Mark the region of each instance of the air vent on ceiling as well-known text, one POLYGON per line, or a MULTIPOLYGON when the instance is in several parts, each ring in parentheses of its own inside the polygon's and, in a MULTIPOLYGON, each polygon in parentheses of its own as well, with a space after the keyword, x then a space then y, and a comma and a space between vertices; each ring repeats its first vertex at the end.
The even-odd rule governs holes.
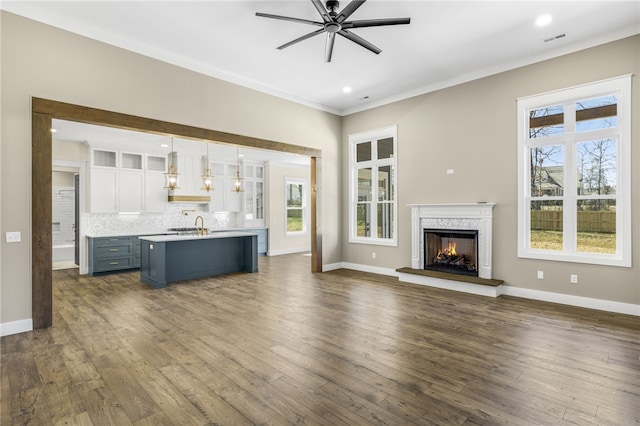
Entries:
POLYGON ((567 34, 564 33, 560 34, 550 38, 544 39, 544 42, 548 42, 560 39, 565 37, 566 35, 567 34))

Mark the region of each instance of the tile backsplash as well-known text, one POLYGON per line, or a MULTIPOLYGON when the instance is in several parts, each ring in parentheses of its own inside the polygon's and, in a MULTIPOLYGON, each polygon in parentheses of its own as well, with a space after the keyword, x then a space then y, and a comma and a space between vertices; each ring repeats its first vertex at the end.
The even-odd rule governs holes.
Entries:
POLYGON ((126 215, 102 213, 84 213, 80 228, 84 234, 92 236, 124 235, 165 232, 170 228, 193 227, 197 216, 203 216, 205 228, 212 230, 220 230, 236 228, 236 213, 226 212, 209 212, 206 205, 180 203, 182 204, 169 204, 164 213, 143 213, 135 215, 126 215))

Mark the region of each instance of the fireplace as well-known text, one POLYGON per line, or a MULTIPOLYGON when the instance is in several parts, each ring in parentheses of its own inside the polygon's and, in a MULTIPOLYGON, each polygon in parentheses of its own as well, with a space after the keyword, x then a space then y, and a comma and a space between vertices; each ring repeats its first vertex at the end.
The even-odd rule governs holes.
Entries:
MULTIPOLYGON (((466 267, 468 262, 475 264, 475 271, 465 273, 464 275, 471 275, 481 278, 492 279, 492 235, 493 203, 468 203, 464 204, 410 204, 411 210, 411 268, 416 269, 432 269, 433 258, 437 256, 437 248, 435 254, 429 251, 428 244, 428 238, 446 240, 451 238, 447 234, 458 234, 456 251, 464 250, 466 267), (433 232, 437 234, 429 238, 426 232, 433 232), (467 249, 468 244, 476 246, 467 249)), ((448 248, 448 242, 443 246, 442 241, 438 241, 439 249, 448 248)), ((461 273, 457 269, 455 273, 461 273)))
POLYGON ((456 274, 472 276, 478 276, 478 230, 427 229, 423 229, 424 253, 424 269, 456 274))

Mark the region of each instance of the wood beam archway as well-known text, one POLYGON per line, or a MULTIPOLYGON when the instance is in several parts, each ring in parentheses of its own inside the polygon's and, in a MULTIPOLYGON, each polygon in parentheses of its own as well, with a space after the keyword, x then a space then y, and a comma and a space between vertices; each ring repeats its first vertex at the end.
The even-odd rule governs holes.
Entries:
POLYGON ((32 101, 32 312, 34 329, 45 328, 52 326, 52 233, 51 222, 52 210, 51 189, 52 145, 51 128, 53 119, 58 119, 130 130, 183 137, 198 140, 213 141, 254 148, 304 155, 310 157, 311 175, 311 245, 312 249, 311 264, 311 272, 322 272, 322 241, 319 217, 321 196, 321 150, 274 141, 229 133, 98 109, 34 97, 32 101))

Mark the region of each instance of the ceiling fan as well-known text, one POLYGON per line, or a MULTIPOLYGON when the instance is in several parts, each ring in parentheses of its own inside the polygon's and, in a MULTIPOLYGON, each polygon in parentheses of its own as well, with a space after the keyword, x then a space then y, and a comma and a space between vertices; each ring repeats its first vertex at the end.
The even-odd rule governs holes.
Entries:
POLYGON ((325 61, 330 62, 332 57, 335 35, 338 34, 367 49, 378 55, 382 50, 376 46, 348 30, 350 29, 379 26, 410 24, 410 18, 394 18, 372 19, 346 21, 358 8, 364 4, 366 0, 353 0, 338 13, 339 1, 335 0, 326 0, 326 8, 320 0, 310 0, 322 18, 322 22, 304 19, 264 13, 256 12, 256 16, 288 21, 312 25, 320 28, 312 32, 295 39, 276 48, 281 50, 302 41, 325 32, 327 33, 325 52, 325 61))

